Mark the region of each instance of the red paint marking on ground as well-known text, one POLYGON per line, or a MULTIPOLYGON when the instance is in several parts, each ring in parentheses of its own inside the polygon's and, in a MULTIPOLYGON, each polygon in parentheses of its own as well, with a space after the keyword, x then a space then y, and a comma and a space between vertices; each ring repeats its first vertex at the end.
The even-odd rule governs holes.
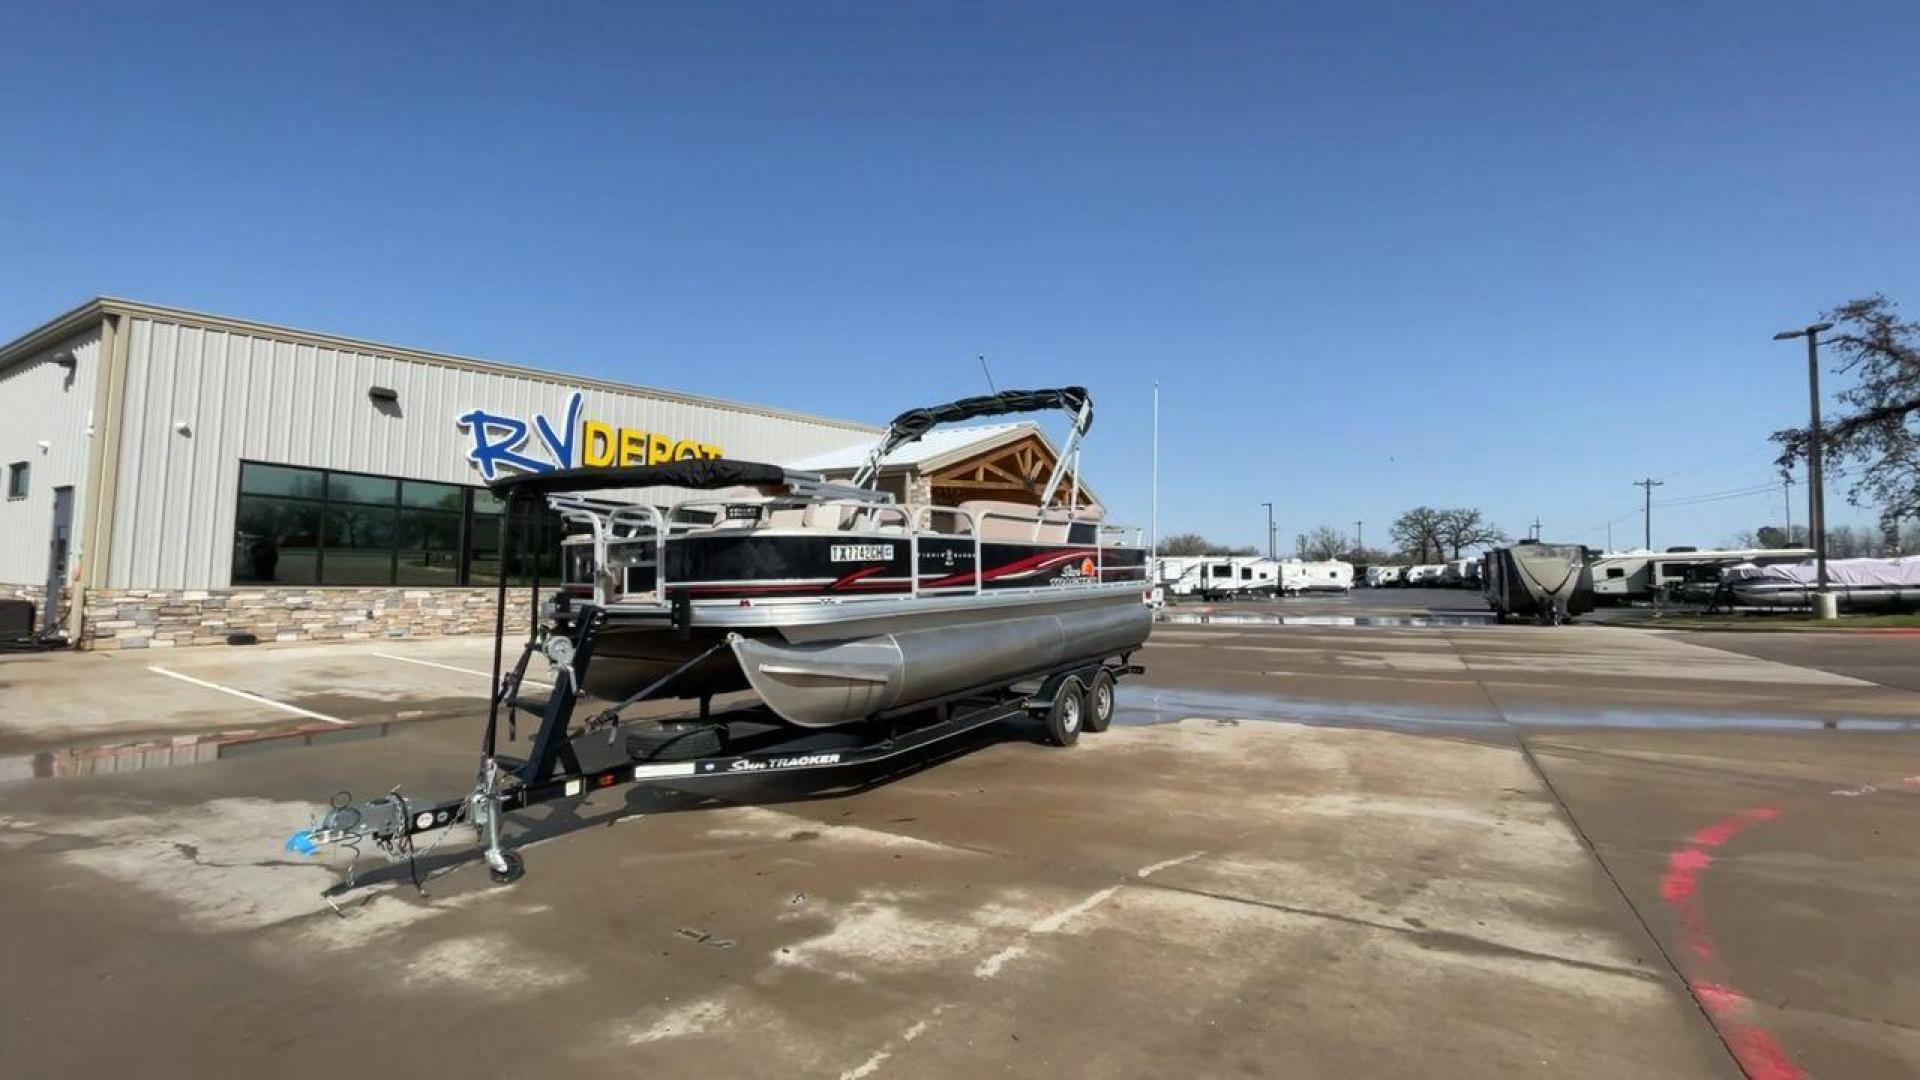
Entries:
MULTIPOLYGON (((1709 925, 1696 902, 1701 875, 1714 864, 1711 849, 1719 848, 1754 825, 1777 819, 1780 811, 1773 806, 1754 807, 1694 831, 1684 845, 1670 852, 1659 890, 1662 900, 1670 906, 1679 925, 1681 943, 1698 966, 1712 971, 1721 967, 1709 925)), ((1772 1034, 1755 1022, 1750 999, 1725 979, 1709 978, 1689 977, 1687 987, 1723 1036, 1740 1067, 1751 1080, 1803 1080, 1807 1073, 1795 1065, 1772 1034)))

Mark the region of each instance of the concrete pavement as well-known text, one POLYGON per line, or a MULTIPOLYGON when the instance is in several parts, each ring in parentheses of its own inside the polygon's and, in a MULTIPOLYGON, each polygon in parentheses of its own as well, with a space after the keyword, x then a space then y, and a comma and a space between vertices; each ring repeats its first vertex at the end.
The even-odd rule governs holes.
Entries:
MULTIPOLYGON (((344 647, 170 656, 187 674, 373 727, 371 736, 178 768, 0 785, 0 904, 14 977, 0 985, 0 1040, 21 1075, 339 1074, 348 1069, 547 1075, 575 1069, 754 1076, 1257 1075, 1900 1075, 1920 1066, 1920 990, 1902 961, 1920 869, 1907 825, 1920 801, 1920 695, 1841 673, 1728 651, 1671 635, 1602 628, 1181 627, 1159 629, 1114 730, 1058 751, 1011 723, 941 758, 837 788, 735 784, 715 800, 625 789, 522 817, 529 877, 508 889, 488 885, 460 834, 425 862, 429 897, 383 867, 337 917, 319 896, 329 870, 277 847, 336 788, 452 793, 470 781, 483 679, 407 660, 484 669, 485 644, 459 641, 344 647), (468 715, 376 727, 415 708, 468 715)), ((67 676, 108 700, 123 670, 66 661, 24 678, 0 662, 0 681, 57 699, 67 676)), ((198 691, 221 723, 281 723, 241 699, 170 679, 160 695, 198 691)), ((1920 641, 1880 638, 1868 668, 1920 664, 1920 641)), ((11 737, 45 744, 86 729, 82 722, 11 737)), ((177 733, 201 704, 180 698, 177 733)))

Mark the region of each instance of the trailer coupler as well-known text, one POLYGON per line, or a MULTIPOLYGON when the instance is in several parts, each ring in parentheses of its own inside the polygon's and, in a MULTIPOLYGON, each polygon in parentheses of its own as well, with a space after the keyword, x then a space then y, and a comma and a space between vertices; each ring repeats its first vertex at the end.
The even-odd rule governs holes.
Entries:
POLYGON ((356 803, 348 792, 337 793, 325 815, 312 827, 294 832, 284 844, 287 851, 309 856, 328 848, 343 848, 352 854, 341 887, 353 888, 361 843, 371 842, 386 856, 388 863, 410 862, 418 856, 412 839, 416 834, 434 830, 447 830, 464 821, 473 825, 492 879, 500 884, 516 880, 524 873, 521 858, 503 848, 500 824, 506 774, 495 759, 487 759, 473 790, 464 798, 432 803, 409 801, 397 788, 381 797, 356 803))

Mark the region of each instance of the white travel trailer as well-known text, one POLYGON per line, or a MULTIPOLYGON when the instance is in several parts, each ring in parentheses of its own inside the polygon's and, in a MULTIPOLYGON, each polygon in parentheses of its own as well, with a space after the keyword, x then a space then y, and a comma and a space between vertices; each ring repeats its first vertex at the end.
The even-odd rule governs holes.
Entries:
POLYGON ((1710 598, 1725 568, 1741 564, 1765 566, 1802 562, 1813 557, 1812 549, 1792 548, 1784 549, 1727 549, 1651 551, 1643 550, 1605 554, 1591 563, 1595 599, 1602 603, 1623 603, 1681 596, 1704 600, 1710 598))
POLYGON ((1366 572, 1366 580, 1371 587, 1403 586, 1406 569, 1405 565, 1382 565, 1369 567, 1366 572))
POLYGON ((1439 584, 1445 568, 1444 564, 1421 564, 1407 567, 1404 580, 1407 586, 1424 586, 1431 587, 1439 584))
POLYGON ((1307 592, 1348 592, 1353 586, 1353 565, 1347 562, 1338 560, 1308 561, 1288 560, 1280 565, 1280 584, 1282 591, 1290 595, 1296 595, 1307 592))
POLYGON ((1209 560, 1203 557, 1189 556, 1162 556, 1154 561, 1153 583, 1169 597, 1185 597, 1195 595, 1203 572, 1203 567, 1209 560))
POLYGON ((1272 595, 1278 588, 1278 564, 1273 560, 1251 556, 1202 556, 1198 557, 1168 557, 1160 560, 1161 570, 1158 579, 1171 596, 1217 600, 1252 595, 1272 595))

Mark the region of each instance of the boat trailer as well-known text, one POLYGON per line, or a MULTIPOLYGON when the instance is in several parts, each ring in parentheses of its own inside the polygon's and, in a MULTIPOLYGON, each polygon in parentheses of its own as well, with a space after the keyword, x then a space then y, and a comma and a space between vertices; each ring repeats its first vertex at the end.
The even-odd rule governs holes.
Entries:
MULTIPOLYGON (((492 881, 506 885, 524 876, 524 859, 504 844, 501 818, 521 809, 630 784, 650 784, 668 788, 714 779, 873 765, 1026 713, 1042 720, 1049 743, 1070 747, 1082 730, 1104 731, 1113 717, 1117 679, 1144 671, 1126 653, 1030 672, 838 729, 802 729, 779 723, 764 706, 713 717, 708 699, 701 699, 699 718, 627 724, 621 714, 625 708, 659 695, 675 677, 707 658, 704 652, 629 698, 574 724, 583 682, 607 613, 594 604, 573 602, 563 593, 550 602, 511 670, 496 678, 478 775, 468 794, 438 801, 416 801, 394 791, 360 803, 342 791, 316 826, 293 833, 285 848, 301 855, 338 847, 354 854, 341 883, 331 893, 353 888, 361 843, 371 841, 393 863, 407 862, 419 888, 414 837, 448 829, 464 822, 474 827, 492 881), (510 742, 517 740, 518 717, 525 712, 540 717, 526 758, 498 754, 498 727, 504 714, 510 742), (537 655, 550 665, 552 688, 543 702, 522 696, 528 666, 537 655)), ((495 672, 500 672, 502 627, 496 627, 495 672)))

